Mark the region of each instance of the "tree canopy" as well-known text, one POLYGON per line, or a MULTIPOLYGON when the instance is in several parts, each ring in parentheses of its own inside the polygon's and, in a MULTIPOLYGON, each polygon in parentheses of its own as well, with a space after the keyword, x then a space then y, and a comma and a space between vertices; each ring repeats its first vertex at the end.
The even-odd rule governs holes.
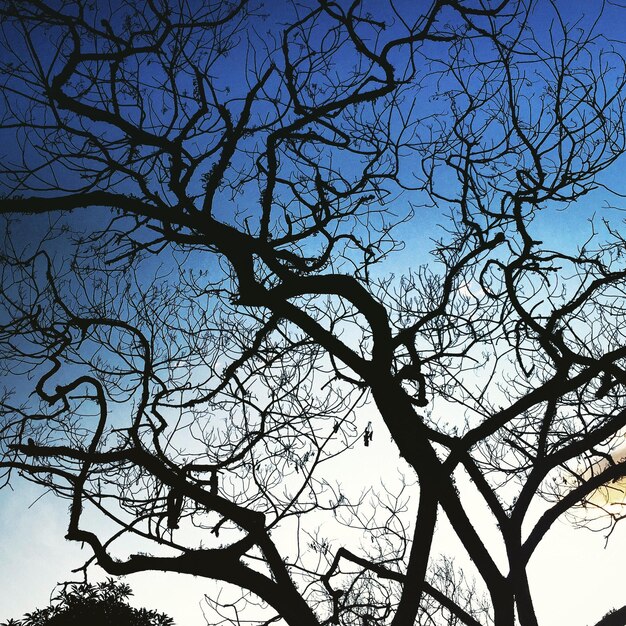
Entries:
MULTIPOLYGON (((570 2, 518 0, 304 0, 300 2, 157 0, 0 0, 2 279, 0 295, 0 361, 5 380, 0 410, 3 485, 25 478, 69 503, 67 539, 88 545, 93 562, 113 576, 155 570, 201 576, 238 590, 234 598, 212 593, 207 601, 215 623, 343 624, 539 626, 527 566, 551 526, 564 516, 581 525, 604 524, 610 533, 624 513, 626 384, 624 235, 617 210, 624 195, 614 168, 625 149, 624 44, 610 34, 621 6, 597 2, 579 14, 570 2), (581 240, 563 236, 585 200, 598 209, 581 240), (442 557, 433 543, 446 522, 464 554, 442 557), (473 509, 477 501, 489 512, 490 525, 478 524, 473 509), (495 541, 505 558, 503 564, 489 548, 495 541)), ((625 613, 623 608, 597 623, 606 626, 625 613)))
POLYGON ((5 626, 173 626, 174 622, 170 617, 152 610, 133 608, 126 602, 133 593, 128 585, 109 578, 107 581, 95 584, 77 584, 64 588, 54 598, 50 606, 26 614, 21 620, 11 619, 3 625, 5 626))

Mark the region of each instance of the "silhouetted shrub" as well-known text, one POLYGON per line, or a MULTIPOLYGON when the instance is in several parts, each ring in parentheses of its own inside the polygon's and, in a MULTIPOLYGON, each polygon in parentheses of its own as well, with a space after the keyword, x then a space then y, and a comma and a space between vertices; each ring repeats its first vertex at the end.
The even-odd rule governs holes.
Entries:
POLYGON ((143 608, 138 609, 129 605, 127 600, 133 593, 127 584, 108 579, 107 581, 95 584, 78 584, 67 587, 54 597, 50 606, 26 614, 20 619, 9 619, 0 626, 174 626, 174 620, 165 614, 143 608))

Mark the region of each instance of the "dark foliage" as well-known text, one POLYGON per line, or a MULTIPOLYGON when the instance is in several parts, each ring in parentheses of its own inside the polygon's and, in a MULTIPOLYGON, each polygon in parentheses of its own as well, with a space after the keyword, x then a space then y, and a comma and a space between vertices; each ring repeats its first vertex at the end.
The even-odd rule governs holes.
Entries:
POLYGON ((174 626, 173 618, 153 610, 139 609, 130 606, 126 601, 132 594, 130 586, 110 579, 103 583, 70 585, 55 596, 50 606, 27 614, 21 620, 11 619, 1 626, 174 626))

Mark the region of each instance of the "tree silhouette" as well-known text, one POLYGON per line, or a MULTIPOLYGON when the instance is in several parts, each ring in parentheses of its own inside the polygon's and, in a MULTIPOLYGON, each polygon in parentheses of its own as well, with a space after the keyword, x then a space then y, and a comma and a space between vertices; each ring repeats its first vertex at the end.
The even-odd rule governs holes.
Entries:
POLYGON ((27 614, 20 620, 11 619, 2 626, 169 626, 173 626, 174 622, 170 617, 152 610, 136 609, 127 604, 127 598, 133 593, 128 585, 110 579, 103 583, 73 585, 64 589, 54 598, 50 606, 27 614))
POLYGON ((241 592, 235 599, 212 594, 208 601, 218 623, 280 619, 289 625, 457 624, 538 625, 526 566, 553 523, 564 514, 612 528, 623 512, 616 497, 626 473, 620 449, 625 426, 624 239, 611 215, 591 223, 589 238, 576 244, 547 232, 545 224, 567 224, 584 196, 619 203, 611 167, 624 152, 624 45, 602 36, 602 3, 593 15, 572 15, 566 2, 435 0, 431 3, 314 0, 265 6, 255 2, 2 0, 3 166, 1 211, 5 220, 0 329, 1 363, 7 379, 0 430, 5 483, 21 475, 70 503, 67 538, 90 546, 93 561, 112 576, 161 569, 229 583, 241 592), (438 557, 432 545, 439 520, 447 519, 467 556, 467 568, 438 557), (358 494, 359 468, 376 464, 385 485, 358 494), (495 530, 483 530, 471 510, 478 498, 488 508, 495 530), (398 271, 393 254, 404 248, 415 268, 398 271), (487 547, 497 540, 507 558, 504 570, 487 547), (137 554, 124 553, 129 538, 136 538, 137 554))

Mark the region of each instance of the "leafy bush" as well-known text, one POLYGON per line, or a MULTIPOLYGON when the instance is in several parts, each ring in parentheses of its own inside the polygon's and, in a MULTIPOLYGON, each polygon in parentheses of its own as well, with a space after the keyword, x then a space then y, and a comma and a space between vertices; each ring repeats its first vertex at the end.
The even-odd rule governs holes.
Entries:
POLYGON ((109 578, 107 581, 95 584, 76 584, 65 588, 53 598, 51 605, 43 609, 38 609, 24 615, 23 619, 9 619, 0 626, 174 626, 174 620, 165 614, 143 608, 138 609, 130 606, 126 600, 133 594, 128 585, 109 578))

